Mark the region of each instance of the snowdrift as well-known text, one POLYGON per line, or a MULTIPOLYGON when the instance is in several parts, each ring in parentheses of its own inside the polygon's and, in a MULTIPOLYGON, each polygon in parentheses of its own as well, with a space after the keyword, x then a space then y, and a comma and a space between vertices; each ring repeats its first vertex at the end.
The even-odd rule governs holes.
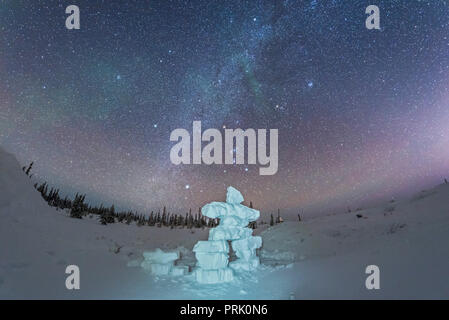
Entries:
POLYGON ((207 239, 207 230, 196 230, 194 234, 189 230, 179 230, 175 232, 162 228, 137 227, 136 225, 113 224, 105 226, 101 225, 95 216, 91 219, 87 218, 81 220, 70 218, 67 212, 58 211, 54 208, 49 207, 34 188, 31 179, 25 175, 15 157, 0 148, 0 299, 12 299, 16 298, 27 299, 131 299, 146 298, 145 291, 151 291, 151 280, 145 272, 127 267, 135 259, 139 258, 146 249, 165 248, 175 248, 180 245, 192 247, 198 239, 207 239), (72 264, 79 266, 81 277, 81 290, 67 290, 65 286, 66 267, 72 264))
POLYGON ((30 178, 25 175, 16 159, 13 155, 6 152, 0 148, 0 211, 2 218, 6 215, 12 215, 16 218, 27 217, 42 213, 48 212, 48 206, 36 191, 30 181, 30 178))

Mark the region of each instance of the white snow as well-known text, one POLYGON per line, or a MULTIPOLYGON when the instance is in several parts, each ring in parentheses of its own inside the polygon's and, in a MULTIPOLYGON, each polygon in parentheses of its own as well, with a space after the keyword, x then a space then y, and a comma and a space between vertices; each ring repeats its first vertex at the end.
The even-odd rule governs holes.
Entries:
POLYGON ((213 268, 209 269, 200 268, 195 270, 196 281, 201 284, 217 284, 219 285, 224 283, 234 281, 234 274, 231 268, 225 267, 220 267, 214 266, 213 268))
POLYGON ((302 221, 287 221, 264 230, 258 227, 254 232, 263 239, 263 247, 259 249, 260 263, 257 273, 241 272, 233 280, 225 284, 203 285, 196 282, 194 274, 185 275, 187 269, 195 267, 196 261, 192 248, 197 241, 208 239, 209 229, 173 229, 120 224, 101 225, 96 218, 72 219, 65 213, 48 207, 34 188, 31 181, 22 171, 15 158, 0 148, 0 299, 22 298, 27 299, 94 299, 288 299, 339 298, 343 299, 418 298, 449 298, 449 281, 447 275, 449 268, 449 185, 444 184, 406 199, 385 203, 381 206, 356 212, 331 215, 302 221), (143 260, 143 252, 158 248, 179 252, 180 258, 173 267, 185 276, 155 276, 138 267, 143 260), (65 268, 72 263, 80 267, 80 290, 66 290, 65 285, 65 268), (380 290, 366 290, 365 285, 365 267, 372 264, 380 267, 380 290))

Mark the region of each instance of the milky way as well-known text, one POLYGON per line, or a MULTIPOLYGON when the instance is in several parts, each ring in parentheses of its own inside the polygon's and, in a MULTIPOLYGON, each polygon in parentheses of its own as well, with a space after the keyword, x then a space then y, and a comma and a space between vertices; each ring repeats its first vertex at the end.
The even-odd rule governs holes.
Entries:
POLYGON ((212 1, 98 1, 34 1, 0 0, 0 145, 16 155, 23 165, 34 160, 36 177, 47 180, 69 194, 76 191, 86 192, 91 200, 133 209, 167 207, 184 209, 223 199, 226 186, 234 185, 262 211, 277 208, 323 208, 337 206, 353 206, 439 183, 449 172, 449 6, 447 1, 278 1, 212 1), (256 165, 173 165, 170 161, 170 132, 176 128, 191 130, 193 120, 201 120, 204 128, 279 128, 279 170, 275 176, 260 176, 256 165), (379 5, 381 15, 381 30, 367 30, 365 8, 371 4, 379 5), (81 12, 81 30, 67 30, 65 8, 72 4, 78 5, 81 12))

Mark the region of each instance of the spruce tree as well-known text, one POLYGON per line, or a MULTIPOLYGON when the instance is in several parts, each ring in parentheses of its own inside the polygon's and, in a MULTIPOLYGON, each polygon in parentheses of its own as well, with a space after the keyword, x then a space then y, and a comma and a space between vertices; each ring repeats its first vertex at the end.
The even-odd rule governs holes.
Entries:
POLYGON ((80 219, 82 219, 83 214, 85 205, 84 204, 84 197, 80 195, 77 193, 73 202, 72 207, 70 213, 70 217, 80 219))
POLYGON ((28 167, 29 168, 24 167, 26 166, 22 167, 22 169, 25 173, 27 176, 31 177, 30 173, 32 169, 32 167, 34 163, 35 162, 31 162, 28 167))
POLYGON ((163 209, 162 218, 161 217, 162 221, 161 220, 162 224, 162 225, 166 226, 167 224, 166 218, 167 220, 166 212, 166 208, 164 205, 163 209))

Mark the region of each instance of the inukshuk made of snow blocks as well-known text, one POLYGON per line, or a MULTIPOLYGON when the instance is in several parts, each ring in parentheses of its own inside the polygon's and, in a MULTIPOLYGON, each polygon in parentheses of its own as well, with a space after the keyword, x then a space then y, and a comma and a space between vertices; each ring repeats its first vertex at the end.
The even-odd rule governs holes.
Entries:
POLYGON ((194 246, 193 250, 198 261, 195 273, 197 281, 201 283, 219 283, 232 281, 234 276, 233 270, 238 271, 250 271, 256 269, 259 265, 259 259, 256 254, 256 249, 260 247, 262 243, 261 237, 256 236, 252 236, 252 229, 247 227, 249 222, 257 220, 260 215, 259 211, 245 206, 241 204, 244 199, 241 193, 236 189, 232 187, 228 187, 227 192, 226 203, 220 202, 213 202, 206 205, 202 208, 202 214, 210 218, 219 218, 220 222, 218 226, 210 231, 208 241, 200 241, 194 246), (229 248, 228 241, 231 241, 231 245, 238 259, 229 263, 229 248))

